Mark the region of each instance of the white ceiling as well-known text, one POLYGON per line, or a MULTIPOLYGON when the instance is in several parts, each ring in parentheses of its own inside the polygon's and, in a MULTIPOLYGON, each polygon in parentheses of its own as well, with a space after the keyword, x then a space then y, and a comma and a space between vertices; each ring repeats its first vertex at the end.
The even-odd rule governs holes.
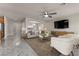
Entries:
POLYGON ((65 16, 77 13, 79 13, 79 4, 77 3, 72 3, 70 4, 68 3, 64 5, 62 5, 59 3, 11 3, 7 4, 9 3, 3 3, 5 4, 0 4, 0 14, 1 16, 5 16, 10 17, 14 19, 14 18, 17 19, 21 19, 26 17, 35 19, 39 20, 44 19, 50 19, 48 18, 43 18, 42 13, 45 9, 47 11, 50 12, 57 12, 57 14, 52 16, 54 18, 58 17, 65 16))

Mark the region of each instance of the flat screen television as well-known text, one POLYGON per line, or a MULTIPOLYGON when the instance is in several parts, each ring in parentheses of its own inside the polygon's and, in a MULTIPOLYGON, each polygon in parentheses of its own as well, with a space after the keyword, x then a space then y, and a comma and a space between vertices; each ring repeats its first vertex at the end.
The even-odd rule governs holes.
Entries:
POLYGON ((54 21, 54 28, 60 29, 69 28, 69 23, 68 19, 66 19, 64 20, 54 21))

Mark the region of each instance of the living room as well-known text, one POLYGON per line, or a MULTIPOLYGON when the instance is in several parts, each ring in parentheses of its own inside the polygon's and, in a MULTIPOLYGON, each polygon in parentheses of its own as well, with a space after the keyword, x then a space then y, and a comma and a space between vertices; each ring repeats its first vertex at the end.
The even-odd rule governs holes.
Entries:
MULTIPOLYGON (((75 56, 79 55, 78 50, 79 52, 79 43, 78 38, 79 32, 78 34, 79 30, 78 26, 79 24, 78 20, 79 18, 79 5, 77 2, 76 4, 70 3, 40 3, 36 4, 31 3, 27 4, 28 3, 20 4, 14 3, 16 4, 0 4, 0 9, 1 7, 0 12, 1 10, 0 15, 3 15, 4 16, 5 24, 4 34, 5 34, 4 38, 5 46, 6 47, 10 49, 11 48, 16 49, 16 48, 13 47, 15 47, 19 46, 16 51, 16 52, 19 51, 19 53, 15 53, 11 55, 30 55, 47 56, 56 56, 71 55, 69 56, 73 55, 75 56), (26 45, 26 49, 25 50, 24 44, 24 43, 21 44, 22 40, 21 42, 22 39, 24 41, 26 45), (26 51, 29 51, 28 53, 25 53, 25 52, 27 48, 27 44, 30 48, 26 51), (21 50, 21 53, 20 50, 21 47, 24 48, 24 50, 21 50), (73 42, 75 41, 75 46, 74 44, 73 46, 74 43, 70 43, 73 42), (75 49, 71 48, 73 47, 77 47, 75 49), (29 50, 30 49, 31 49, 30 52, 29 50), (78 40, 74 40, 75 39, 76 39, 78 40), (59 40, 56 40, 57 39, 59 40), (33 53, 35 54, 32 54, 33 53)), ((7 53, 4 55, 7 55, 8 51, 7 53)), ((11 49, 11 53, 12 51, 12 49, 11 49)))
MULTIPOLYGON (((58 50, 59 51, 55 51, 58 49, 55 50, 54 48, 53 50, 51 46, 50 46, 52 42, 51 41, 52 39, 50 38, 55 37, 61 37, 65 36, 66 38, 65 34, 66 35, 69 37, 69 36, 72 38, 68 38, 70 39, 73 38, 71 36, 75 36, 72 34, 78 35, 79 33, 78 32, 79 30, 77 25, 79 24, 78 20, 79 18, 78 8, 78 4, 71 4, 71 6, 67 4, 65 7, 64 5, 62 9, 64 10, 58 12, 62 13, 60 14, 56 13, 58 14, 54 13, 55 14, 57 15, 52 15, 52 19, 51 17, 47 17, 43 18, 45 20, 37 20, 30 18, 26 18, 27 21, 26 22, 29 23, 28 21, 34 22, 35 20, 36 22, 37 23, 41 25, 38 26, 38 30, 40 31, 34 30, 37 31, 38 35, 36 36, 39 36, 35 38, 35 37, 30 38, 32 37, 28 38, 28 35, 27 30, 25 30, 24 34, 26 31, 27 35, 27 36, 24 37, 24 38, 27 42, 35 51, 38 55, 44 56, 45 54, 45 56, 50 55, 48 56, 53 55, 58 55, 56 56, 61 55, 61 52, 58 50), (61 26, 58 28, 54 26, 56 26, 55 22, 57 21, 61 22, 59 21, 64 21, 62 20, 66 20, 67 23, 65 24, 67 25, 61 24, 67 27, 63 27, 61 26), (40 28, 41 26, 41 30, 40 28), (74 11, 75 10, 77 11, 74 11), (43 33, 40 33, 41 32, 43 33)), ((74 55, 78 55, 78 53, 76 52, 74 52, 74 55)), ((64 50, 63 47, 62 49, 64 50)), ((63 51, 62 54, 64 53, 63 51)), ((68 53, 70 53, 69 51, 68 53)), ((77 46, 78 48, 78 45, 77 46)))

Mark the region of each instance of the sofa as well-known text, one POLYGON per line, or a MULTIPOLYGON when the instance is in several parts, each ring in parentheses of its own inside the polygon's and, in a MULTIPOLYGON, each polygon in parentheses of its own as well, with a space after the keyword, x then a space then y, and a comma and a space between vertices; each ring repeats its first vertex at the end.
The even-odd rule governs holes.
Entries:
POLYGON ((64 55, 68 55, 73 51, 73 47, 77 45, 78 43, 79 45, 79 35, 77 34, 68 34, 66 35, 65 35, 57 37, 51 37, 51 42, 50 46, 55 48, 57 50, 64 55))

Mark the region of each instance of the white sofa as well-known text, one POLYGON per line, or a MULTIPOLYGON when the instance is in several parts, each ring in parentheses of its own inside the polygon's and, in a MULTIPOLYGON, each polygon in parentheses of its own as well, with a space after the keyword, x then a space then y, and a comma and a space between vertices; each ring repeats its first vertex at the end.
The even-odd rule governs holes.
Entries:
POLYGON ((73 46, 79 44, 79 36, 78 36, 74 34, 69 34, 67 35, 66 35, 58 37, 51 37, 51 42, 50 46, 55 48, 56 49, 61 53, 64 55, 69 55, 73 49, 73 46))

